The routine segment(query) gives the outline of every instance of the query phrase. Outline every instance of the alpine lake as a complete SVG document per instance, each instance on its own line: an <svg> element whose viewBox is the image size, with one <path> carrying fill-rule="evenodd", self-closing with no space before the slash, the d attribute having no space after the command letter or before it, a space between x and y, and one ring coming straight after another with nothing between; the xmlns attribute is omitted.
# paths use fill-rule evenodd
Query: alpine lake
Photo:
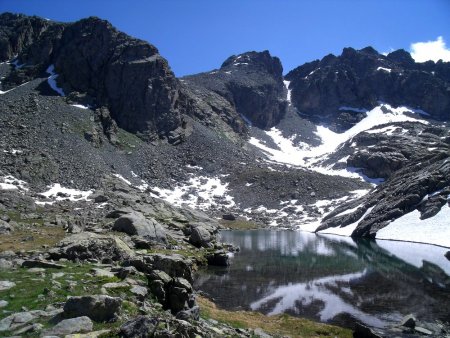
<svg viewBox="0 0 450 338"><path fill-rule="evenodd" d="M370 327L382 330L398 323L408 314L413 314L418 320L429 323L450 322L450 262L444 255L449 249L431 245L394 241L361 239L288 230L227 230L220 233L220 240L241 248L230 259L230 265L226 267L209 267L198 272L194 287L210 296L218 307L228 310L249 310L271 315L283 313L351 328L355 321Z"/></svg>

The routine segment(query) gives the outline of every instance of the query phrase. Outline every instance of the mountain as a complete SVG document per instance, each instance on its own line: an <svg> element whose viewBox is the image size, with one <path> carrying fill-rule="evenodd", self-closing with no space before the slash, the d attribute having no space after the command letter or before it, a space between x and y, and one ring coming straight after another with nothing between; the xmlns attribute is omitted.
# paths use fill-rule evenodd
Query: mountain
<svg viewBox="0 0 450 338"><path fill-rule="evenodd" d="M371 110L381 102L386 102L395 107L400 106L406 106L418 111L426 111L433 119L445 121L450 118L450 102L448 89L450 84L450 72L448 63L430 61L423 63L416 63L408 52L401 50L394 51L385 56L370 47L359 50L345 48L340 56L328 55L321 60L317 60L298 67L288 73L286 77L292 90L292 102L302 115L315 121L333 125L336 130L344 130L362 118L360 110ZM353 106L358 109L345 109Z"/></svg>
<svg viewBox="0 0 450 338"><path fill-rule="evenodd" d="M217 242L217 231L222 227L278 227L358 237L381 238L422 242L449 247L450 230L446 221L449 214L450 176L449 148L450 144L450 62L416 63L407 52L400 50L384 56L370 47L359 50L345 48L340 56L329 55L291 70L284 77L281 61L267 51L252 51L228 57L217 70L177 78L155 46L122 33L106 21L93 17L70 23L59 23L36 17L4 13L0 17L0 232L25 251L0 256L0 263L6 266L36 265L48 267L52 260L86 261L109 264L109 271L116 277L136 272L137 286L145 277L162 308L172 313L165 320L176 328L182 318L198 318L198 307L191 292L192 270L198 264L227 265L227 252L234 249ZM216 328L232 335L250 335L218 325L198 325L185 330L206 336L215 336ZM123 336L130 336L141 325L163 331L146 317L122 325ZM21 238L30 230L34 234L29 241L17 241L14 236ZM140 300L140 311L147 313L150 305Z"/></svg>

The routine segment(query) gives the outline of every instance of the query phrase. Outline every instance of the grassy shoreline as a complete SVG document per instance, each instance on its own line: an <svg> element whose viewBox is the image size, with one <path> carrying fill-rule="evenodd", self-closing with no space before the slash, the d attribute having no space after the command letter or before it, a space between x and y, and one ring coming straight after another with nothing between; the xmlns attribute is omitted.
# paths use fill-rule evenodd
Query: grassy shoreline
<svg viewBox="0 0 450 338"><path fill-rule="evenodd" d="M281 315L270 316L264 315L258 312L244 311L229 311L220 309L210 300L201 296L197 296L196 298L201 310L201 318L210 319L239 328L252 329L259 328L276 337L288 336L294 338L319 337L323 338L328 337L332 338L337 337L353 337L352 331L348 329L326 324L320 323L305 319L291 316L285 314Z"/></svg>

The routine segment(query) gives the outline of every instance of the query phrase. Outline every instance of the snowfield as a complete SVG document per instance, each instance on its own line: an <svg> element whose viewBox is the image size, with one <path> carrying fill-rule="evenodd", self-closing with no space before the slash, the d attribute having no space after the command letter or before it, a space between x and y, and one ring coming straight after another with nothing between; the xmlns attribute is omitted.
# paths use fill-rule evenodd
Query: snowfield
<svg viewBox="0 0 450 338"><path fill-rule="evenodd" d="M296 167L303 167L324 174L360 178L362 176L355 170L334 170L328 167L321 166L320 163L329 155L335 152L342 145L361 132L366 131L380 125L389 123L410 121L428 124L428 122L418 117L412 117L406 114L418 113L405 107L394 108L386 104L383 104L367 112L367 117L348 130L343 133L336 133L325 127L321 126L317 127L316 135L321 139L322 144L316 147L312 147L306 144L295 145L293 141L294 137L290 138L285 138L280 130L275 127L265 132L278 147L278 149L272 148L266 145L265 142L254 137L249 140L249 143L263 151L266 155L269 162L273 162L280 163ZM387 133L391 134L396 128L392 127L385 127L368 131L371 133ZM366 111L359 108L341 107L342 110ZM382 107L389 109L391 113L384 113ZM370 183L379 183L379 181L374 181Z"/></svg>
<svg viewBox="0 0 450 338"><path fill-rule="evenodd" d="M413 242L433 244L450 248L450 208L447 202L447 204L443 206L439 213L432 217L424 220L420 220L420 212L415 210L395 220L385 227L377 232L376 237L378 239L383 239L407 241Z"/></svg>

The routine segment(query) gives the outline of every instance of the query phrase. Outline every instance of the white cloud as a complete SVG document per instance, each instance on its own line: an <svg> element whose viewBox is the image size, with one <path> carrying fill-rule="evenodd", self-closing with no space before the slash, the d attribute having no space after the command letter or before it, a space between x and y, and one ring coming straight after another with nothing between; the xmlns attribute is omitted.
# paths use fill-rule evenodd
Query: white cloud
<svg viewBox="0 0 450 338"><path fill-rule="evenodd" d="M411 56L413 57L416 62L424 62L430 60L437 61L441 59L448 62L450 61L450 49L446 45L444 40L442 36L440 36L434 41L412 43L410 47L411 52Z"/></svg>

